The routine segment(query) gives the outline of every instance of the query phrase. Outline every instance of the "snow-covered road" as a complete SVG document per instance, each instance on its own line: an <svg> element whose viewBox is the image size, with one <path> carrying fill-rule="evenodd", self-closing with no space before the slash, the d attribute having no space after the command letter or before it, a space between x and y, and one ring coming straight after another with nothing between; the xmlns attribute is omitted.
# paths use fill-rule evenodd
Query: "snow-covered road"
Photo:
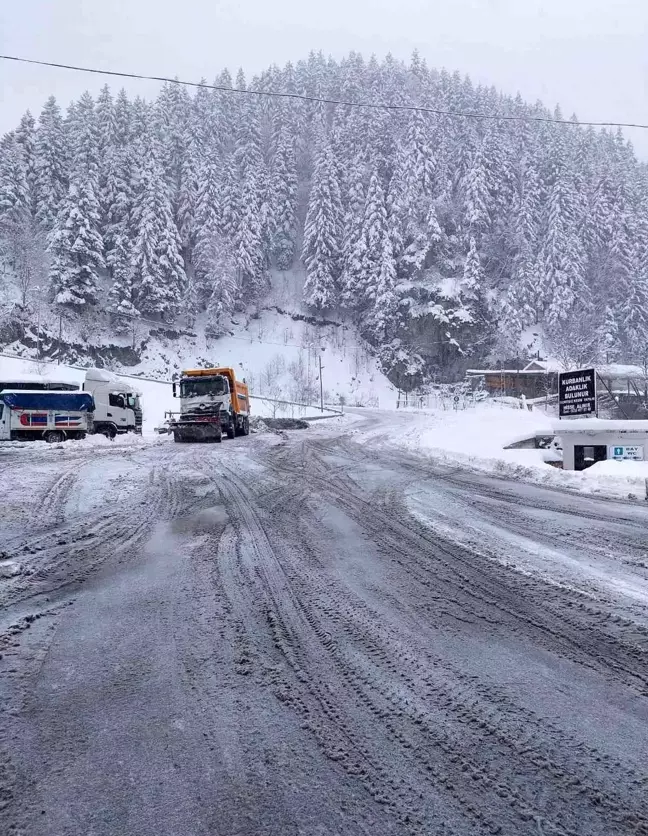
<svg viewBox="0 0 648 836"><path fill-rule="evenodd" d="M300 836L520 834L648 834L648 509L637 503L609 502L495 478L432 462L381 443L376 420L391 434L397 421L407 433L409 415L371 415L371 439L362 436L366 418L282 435L264 434L216 445L126 444L9 450L2 453L0 596L0 832L38 836Z"/></svg>

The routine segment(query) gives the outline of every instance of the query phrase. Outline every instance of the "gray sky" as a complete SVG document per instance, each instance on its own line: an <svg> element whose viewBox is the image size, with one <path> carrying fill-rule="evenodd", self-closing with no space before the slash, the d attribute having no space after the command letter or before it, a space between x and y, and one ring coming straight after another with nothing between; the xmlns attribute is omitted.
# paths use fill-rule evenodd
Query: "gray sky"
<svg viewBox="0 0 648 836"><path fill-rule="evenodd" d="M407 59L415 46L431 65L470 74L474 82L485 82L534 102L538 97L551 107L559 101L566 116L575 111L580 119L640 122L648 123L648 0L327 0L322 4L298 0L0 0L0 52L45 60L159 75L178 76L186 80L212 79L225 65L234 71L243 65L248 77L274 62L296 61L315 48L339 58L352 50ZM0 62L0 133L13 128L26 107L37 115L45 99L53 92L63 107L87 88L94 94L106 79L66 71ZM641 157L648 160L648 131L627 131ZM156 84L130 81L124 85L130 93L155 94ZM113 89L121 86L118 79L107 79Z"/></svg>

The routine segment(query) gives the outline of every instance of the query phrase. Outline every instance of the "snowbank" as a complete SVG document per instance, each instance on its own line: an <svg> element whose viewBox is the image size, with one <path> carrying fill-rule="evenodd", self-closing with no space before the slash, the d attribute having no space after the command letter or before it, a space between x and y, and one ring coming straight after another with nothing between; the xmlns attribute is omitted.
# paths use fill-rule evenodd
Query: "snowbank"
<svg viewBox="0 0 648 836"><path fill-rule="evenodd" d="M552 449L503 449L509 444L537 435L552 434L552 421L541 412L507 408L503 405L486 402L462 411L434 411L402 410L391 414L372 411L378 419L368 430L360 424L352 433L356 442L366 444L389 444L435 461L516 480L523 480L588 494L644 500L645 480L648 476L648 462L602 462L583 472L564 471L548 463L557 457Z"/></svg>

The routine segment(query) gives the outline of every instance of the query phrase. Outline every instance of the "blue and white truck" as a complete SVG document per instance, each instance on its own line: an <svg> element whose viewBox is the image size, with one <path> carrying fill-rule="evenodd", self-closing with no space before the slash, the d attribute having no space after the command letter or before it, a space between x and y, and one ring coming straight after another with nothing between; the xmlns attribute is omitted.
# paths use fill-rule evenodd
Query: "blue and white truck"
<svg viewBox="0 0 648 836"><path fill-rule="evenodd" d="M34 407L38 414L32 422L28 417L29 409L19 419L23 423L19 426L12 426L11 416L3 423L0 417L0 441L18 439L42 439L54 441L83 437L87 434L102 434L111 439L118 435L131 432L141 434L143 417L139 391L133 386L106 370L91 368L86 372L80 393L78 383L53 380L45 377L29 376L22 378L0 379L0 405L4 404L3 411L16 408L13 403L38 403L37 395L54 396L41 402L49 407ZM78 404L92 402L89 416L87 407L75 410L67 405L73 402L65 400L64 396L69 394L86 395ZM55 415L54 424L45 415L53 409L58 411L58 426ZM16 397L10 398L11 404L5 403L3 397L7 393L13 393ZM32 396L25 401L20 399L20 393ZM65 418L67 413L72 420L66 423ZM77 412L84 414L71 416ZM65 436L61 440L60 432Z"/></svg>
<svg viewBox="0 0 648 836"><path fill-rule="evenodd" d="M5 389L0 392L0 441L44 440L53 443L82 438L93 431L93 414L95 406L93 396L86 392L74 391L13 390Z"/></svg>

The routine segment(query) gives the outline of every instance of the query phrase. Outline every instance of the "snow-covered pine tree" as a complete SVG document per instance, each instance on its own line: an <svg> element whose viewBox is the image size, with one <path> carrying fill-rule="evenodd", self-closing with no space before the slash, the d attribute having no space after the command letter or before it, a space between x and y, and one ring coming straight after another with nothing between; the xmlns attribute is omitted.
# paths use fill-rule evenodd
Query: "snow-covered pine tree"
<svg viewBox="0 0 648 836"><path fill-rule="evenodd" d="M50 250L52 257L50 276L50 294L55 304L82 310L97 303L101 270L105 267L104 254L104 244L101 233L101 214L98 196L99 188L98 134L95 107L91 95L85 92L73 110L68 128L73 143L73 160L68 191L60 206L50 237Z"/></svg>
<svg viewBox="0 0 648 836"><path fill-rule="evenodd" d="M360 290L365 260L365 242L363 236L363 223L366 198L365 189L366 166L363 157L356 157L351 163L348 178L348 193L345 200L346 205L342 235L342 268L340 280L341 302L352 310L359 308L361 304L361 294Z"/></svg>
<svg viewBox="0 0 648 836"><path fill-rule="evenodd" d="M37 198L36 217L41 227L48 232L52 229L62 200L66 193L68 185L67 162L68 157L62 115L56 100L52 95L47 101L40 115L35 144L35 191Z"/></svg>
<svg viewBox="0 0 648 836"><path fill-rule="evenodd" d="M117 95L114 108L114 145L118 148L124 148L129 144L132 134L132 112L133 108L123 87Z"/></svg>
<svg viewBox="0 0 648 836"><path fill-rule="evenodd" d="M336 283L339 270L340 252L342 233L342 207L335 160L330 145L323 141L314 173L304 232L302 257L306 270L304 297L307 304L318 309L330 308L337 303L337 290Z"/></svg>
<svg viewBox="0 0 648 836"><path fill-rule="evenodd" d="M185 143L190 116L190 101L185 87L177 83L165 83L156 102L155 115L155 132L157 137L159 160L167 186L173 211L177 212L182 176L183 163L186 151Z"/></svg>
<svg viewBox="0 0 648 836"><path fill-rule="evenodd" d="M73 168L67 194L61 203L54 226L50 234L49 245L52 261L50 272L50 294L55 304L81 310L97 303L100 270L104 268L103 243L100 231L100 211L95 190L95 185L87 169L80 163Z"/></svg>
<svg viewBox="0 0 648 836"><path fill-rule="evenodd" d="M134 304L135 298L133 262L131 241L127 233L121 231L114 240L110 255L110 264L113 282L109 292L109 301L113 310L129 318L141 315Z"/></svg>
<svg viewBox="0 0 648 836"><path fill-rule="evenodd" d="M297 181L296 162L293 138L289 136L286 129L282 129L279 136L275 156L273 176L273 209L274 219L273 224L274 230L272 244L272 253L279 270L289 270L293 265L297 227L296 211L297 193Z"/></svg>
<svg viewBox="0 0 648 836"><path fill-rule="evenodd" d="M135 201L134 214L137 220L137 232L132 251L132 263L135 294L134 304L142 314L167 319L173 318L180 309L186 284L186 276L182 260L180 238L174 220L162 170L153 147L151 147L144 162L138 194Z"/></svg>
<svg viewBox="0 0 648 836"><path fill-rule="evenodd" d="M99 155L103 156L107 148L116 144L116 118L115 107L110 89L108 85L104 85L97 98L96 107L96 120L97 126Z"/></svg>
<svg viewBox="0 0 648 836"><path fill-rule="evenodd" d="M200 171L198 191L196 201L196 237L194 257L196 298L201 308L206 306L218 281L217 269L214 265L213 253L215 240L225 241L222 233L219 201L220 185L219 168L215 151L213 148L205 158Z"/></svg>
<svg viewBox="0 0 648 836"><path fill-rule="evenodd" d="M193 254L196 238L197 227L196 209L199 188L198 177L198 170L199 162L197 145L193 134L188 131L185 138L185 151L182 164L181 179L178 198L177 223L183 250L183 256L187 268L193 263Z"/></svg>
<svg viewBox="0 0 648 836"><path fill-rule="evenodd" d="M29 199L30 213L35 216L37 205L36 176L36 138L35 121L30 111L28 109L21 119L18 127L15 133L15 137L22 151L23 160L25 168Z"/></svg>
<svg viewBox="0 0 648 836"><path fill-rule="evenodd" d="M126 265L130 260L130 250L133 235L134 173L135 165L133 148L116 146L109 150L109 157L106 164L104 187L102 191L102 201L104 208L104 241L106 264L114 280L121 284L121 277L126 273Z"/></svg>
<svg viewBox="0 0 648 836"><path fill-rule="evenodd" d="M460 291L462 300L469 303L476 301L483 290L484 274L475 238L471 237L469 243L469 250L464 263L463 276L460 285Z"/></svg>
<svg viewBox="0 0 648 836"><path fill-rule="evenodd" d="M28 221L31 215L31 206L26 164L22 149L15 134L7 134L2 139L0 146L0 235L6 235L10 229L22 228Z"/></svg>
<svg viewBox="0 0 648 836"><path fill-rule="evenodd" d="M248 300L257 299L264 287L265 281L263 255L263 243L259 201L259 190L254 173L250 168L242 184L240 212L234 240L235 259L238 272L238 279L244 299Z"/></svg>
<svg viewBox="0 0 648 836"><path fill-rule="evenodd" d="M573 212L573 197L571 193L571 185L565 170L561 169L558 173L552 187L548 202L546 228L541 252L540 289L540 298L543 299L548 324L554 326L560 319L566 319L577 297L581 284L583 269L581 244L575 228Z"/></svg>
<svg viewBox="0 0 648 836"><path fill-rule="evenodd" d="M479 236L488 231L491 225L491 197L486 166L481 145L478 145L471 159L469 168L462 184L464 199L464 209L463 226L471 237Z"/></svg>
<svg viewBox="0 0 648 836"><path fill-rule="evenodd" d="M405 153L405 162L403 175L405 192L413 200L433 197L435 192L435 180L437 164L433 150L429 116L419 111L413 111L410 116L407 132L404 143Z"/></svg>
<svg viewBox="0 0 648 836"><path fill-rule="evenodd" d="M387 249L391 252L391 241L388 249L384 241L389 238L388 231L388 224L385 195L378 171L375 167L369 181L365 203L362 230L362 237L364 242L362 268L359 276L360 282L356 292L361 306L367 308L374 305L377 293L383 255Z"/></svg>
<svg viewBox="0 0 648 836"><path fill-rule="evenodd" d="M373 308L370 318L370 326L373 338L377 345L384 345L394 333L398 319L398 298L395 290L396 282L396 264L394 256L392 242L388 234L383 237L375 299L373 304Z"/></svg>

